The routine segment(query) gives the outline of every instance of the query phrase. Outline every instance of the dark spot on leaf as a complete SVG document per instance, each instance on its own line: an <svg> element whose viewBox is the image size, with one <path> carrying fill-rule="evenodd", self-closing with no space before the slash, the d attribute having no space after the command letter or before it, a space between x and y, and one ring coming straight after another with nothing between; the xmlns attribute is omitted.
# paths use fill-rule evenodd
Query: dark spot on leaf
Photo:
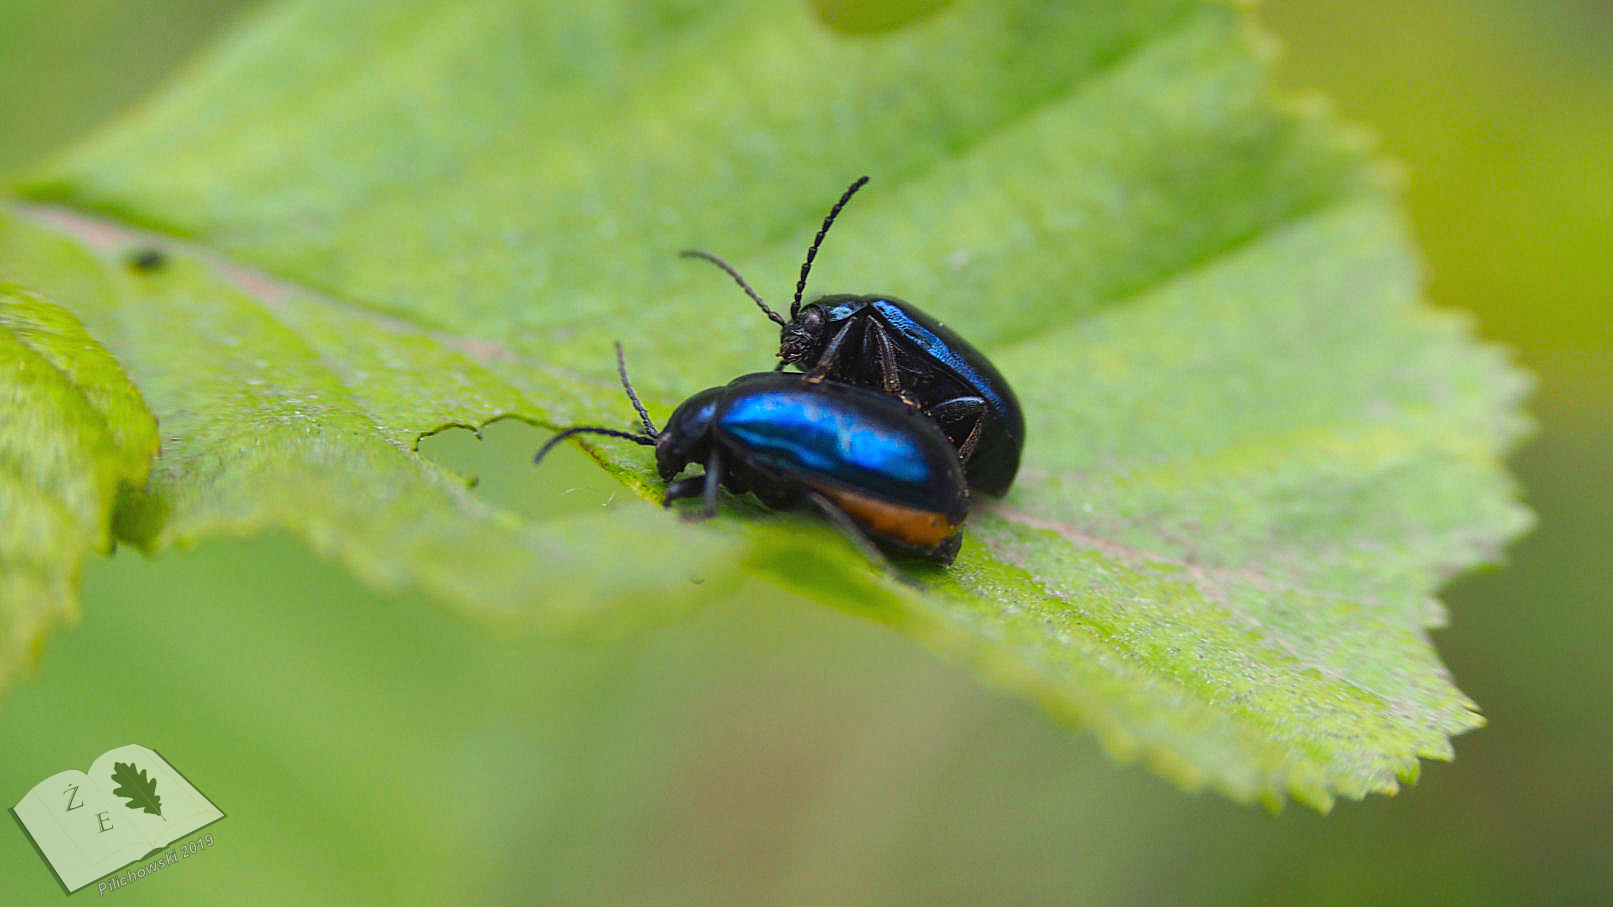
<svg viewBox="0 0 1613 907"><path fill-rule="evenodd" d="M153 248L144 248L132 252L127 259L127 263L130 269L141 272L152 272L160 269L166 265L167 257L161 250Z"/></svg>
<svg viewBox="0 0 1613 907"><path fill-rule="evenodd" d="M821 21L837 31L849 34L871 35L895 30L909 23L934 14L950 4L950 0L877 0L873 2L855 2L851 0L813 0L813 5Z"/></svg>

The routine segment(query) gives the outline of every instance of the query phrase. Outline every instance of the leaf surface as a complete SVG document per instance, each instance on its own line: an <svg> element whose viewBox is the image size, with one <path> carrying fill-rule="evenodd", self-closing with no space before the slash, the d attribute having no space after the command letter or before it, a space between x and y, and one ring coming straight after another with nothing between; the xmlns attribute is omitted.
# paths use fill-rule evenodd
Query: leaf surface
<svg viewBox="0 0 1613 907"><path fill-rule="evenodd" d="M111 550L113 508L121 488L142 485L157 447L156 423L114 357L88 336L72 314L35 292L0 282L0 441L0 691L18 667L28 662L51 626L77 618L77 580L84 557L95 550Z"/></svg>
<svg viewBox="0 0 1613 907"><path fill-rule="evenodd" d="M1356 139L1316 110L1277 103L1265 87L1264 47L1239 9L1183 0L1105 4L957 3L876 35L835 32L798 5L355 2L274 5L256 16L166 94L28 183L0 220L0 267L59 295L130 368L169 435L148 492L122 512L123 534L151 548L223 534L286 528L379 585L415 584L495 622L552 627L624 622L723 592L751 574L910 633L1183 782L1277 803L1287 792L1325 809L1335 796L1394 790L1424 756L1449 758L1449 736L1480 722L1427 642L1441 580L1487 559L1528 523L1499 460L1521 429L1522 379L1460 319L1420 303L1418 267L1384 174ZM512 415L552 427L579 421L631 427L609 347L621 337L638 386L658 418L691 392L770 365L777 333L720 273L673 256L691 244L723 253L776 304L788 296L805 243L838 190L863 171L875 177L836 226L812 274L816 291L889 292L921 304L989 353L1024 401L1030 433L1020 480L1004 502L979 501L956 566L896 580L871 567L825 527L730 500L720 520L693 526L644 504L524 521L488 504L415 448L423 433ZM650 498L659 487L647 450L607 441L592 446L605 468ZM162 234L172 266L130 276L116 262Z"/></svg>

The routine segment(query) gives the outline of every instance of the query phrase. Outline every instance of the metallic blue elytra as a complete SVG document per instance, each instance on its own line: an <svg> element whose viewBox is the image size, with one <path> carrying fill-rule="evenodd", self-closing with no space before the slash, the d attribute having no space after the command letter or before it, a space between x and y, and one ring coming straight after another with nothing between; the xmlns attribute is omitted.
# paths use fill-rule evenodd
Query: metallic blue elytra
<svg viewBox="0 0 1613 907"><path fill-rule="evenodd" d="M706 259L726 271L770 319L781 326L779 369L795 364L814 382L832 381L883 391L922 411L939 425L965 464L965 475L972 489L1000 496L1006 494L1018 472L1025 436L1025 420L1018 401L1005 379L984 355L940 322L904 301L884 295L830 295L802 306L802 296L811 265L828 230L848 200L869 179L864 176L852 184L830 210L807 252L787 320L771 309L731 265L707 251L685 250L683 255Z"/></svg>
<svg viewBox="0 0 1613 907"><path fill-rule="evenodd" d="M809 502L823 510L826 503L846 516L863 532L887 548L949 564L957 553L969 502L968 488L955 449L936 425L917 411L884 394L851 385L813 382L801 375L771 372L743 376L722 387L699 392L675 410L655 444L661 477L671 480L691 462L707 465L701 484L718 481L735 493L752 492L771 507L788 508ZM695 486L670 485L668 499L695 494Z"/></svg>
<svg viewBox="0 0 1613 907"><path fill-rule="evenodd" d="M877 485L899 492L923 490L935 474L935 467L924 459L925 449L911 433L887 430L878 424L871 424L865 412L845 406L835 393L822 394L805 389L744 394L728 402L712 426L730 442L745 449L753 462L780 471L807 472L830 476L855 486Z"/></svg>
<svg viewBox="0 0 1613 907"><path fill-rule="evenodd" d="M947 511L967 499L955 488L956 460L949 448L932 443L935 436L929 423L877 393L841 385L816 386L795 375L760 373L741 377L725 386L708 423L714 440L731 449L744 451L746 460L756 469L813 483L834 482L909 506Z"/></svg>
<svg viewBox="0 0 1613 907"><path fill-rule="evenodd" d="M714 514L719 484L737 494L751 492L772 508L814 507L858 540L870 539L885 549L946 564L955 558L969 506L969 490L956 450L934 421L890 395L848 384L814 381L798 373L760 372L694 394L672 412L664 428L657 431L634 392L619 357L621 379L645 429L639 434L598 426L574 426L557 433L536 455L537 462L566 437L582 433L604 434L654 446L659 474L668 482L664 504L683 497L703 497L705 517ZM677 478L690 463L704 465L704 474Z"/></svg>

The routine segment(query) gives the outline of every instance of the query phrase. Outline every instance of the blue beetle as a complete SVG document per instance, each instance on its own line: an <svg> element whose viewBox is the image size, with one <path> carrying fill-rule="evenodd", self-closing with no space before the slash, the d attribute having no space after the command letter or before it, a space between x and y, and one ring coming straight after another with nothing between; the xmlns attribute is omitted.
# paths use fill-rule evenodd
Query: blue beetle
<svg viewBox="0 0 1613 907"><path fill-rule="evenodd" d="M601 434L655 447L658 472L668 483L662 506L680 498L703 497L702 517L714 515L718 484L737 494L752 492L766 505L780 509L811 505L861 544L867 537L891 552L949 564L958 552L970 494L959 459L948 438L924 415L883 393L847 384L816 382L796 373L767 372L750 374L692 395L675 409L662 429L657 430L629 382L618 344L618 371L645 431L626 432L599 426L573 426L560 431L537 452L533 461L540 462L555 445L579 433ZM704 465L704 474L676 479L690 462Z"/></svg>
<svg viewBox="0 0 1613 907"><path fill-rule="evenodd" d="M730 264L712 253L694 249L683 250L682 256L705 259L725 271L781 330L779 370L792 363L804 371L809 381L831 380L884 391L923 411L941 427L965 464L965 476L973 489L1000 496L1007 492L1017 473L1025 436L1024 414L1009 384L986 357L942 323L896 297L877 295L828 295L802 306L802 297L813 260L830 226L853 194L869 180L865 175L854 182L832 207L809 248L798 279L788 321L772 310Z"/></svg>

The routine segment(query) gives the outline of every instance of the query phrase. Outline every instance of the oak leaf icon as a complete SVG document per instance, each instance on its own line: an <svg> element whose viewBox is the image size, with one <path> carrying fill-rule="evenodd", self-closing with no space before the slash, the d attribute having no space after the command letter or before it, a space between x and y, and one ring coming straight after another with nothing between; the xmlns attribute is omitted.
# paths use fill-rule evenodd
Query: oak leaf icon
<svg viewBox="0 0 1613 907"><path fill-rule="evenodd" d="M113 792L116 796L126 799L130 808L139 808L146 812L163 818L161 812L161 798L156 792L157 782L155 776L148 778L145 769L136 770L135 764L116 762L111 779L119 785Z"/></svg>

